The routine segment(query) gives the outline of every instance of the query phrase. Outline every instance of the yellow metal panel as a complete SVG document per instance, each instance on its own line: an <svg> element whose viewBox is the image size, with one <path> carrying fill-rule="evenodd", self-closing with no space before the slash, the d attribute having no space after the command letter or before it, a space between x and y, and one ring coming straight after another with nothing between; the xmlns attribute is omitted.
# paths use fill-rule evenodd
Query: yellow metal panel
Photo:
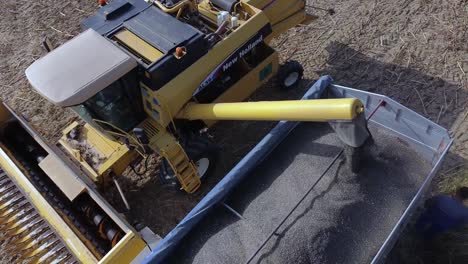
<svg viewBox="0 0 468 264"><path fill-rule="evenodd" d="M305 5L305 0L277 0L272 2L271 0L245 0L244 2L257 8L263 11L267 16L272 24L275 24L280 21L301 10L304 11Z"/></svg>
<svg viewBox="0 0 468 264"><path fill-rule="evenodd" d="M292 26L297 25L303 22L306 18L305 13L301 12L299 12L278 23L273 26L273 34L272 34L268 37L266 41L268 42L273 38L277 36L291 28Z"/></svg>
<svg viewBox="0 0 468 264"><path fill-rule="evenodd" d="M59 144L79 163L81 167L81 169L83 169L87 176L89 176L94 182L99 181L100 181L100 175L98 175L96 171L87 163L81 155L79 150L73 148L69 145L67 141L62 138L62 139L59 140Z"/></svg>
<svg viewBox="0 0 468 264"><path fill-rule="evenodd" d="M256 7L257 8L262 9L268 4L272 2L272 0L244 0L243 2ZM279 0L281 1L283 0Z"/></svg>
<svg viewBox="0 0 468 264"><path fill-rule="evenodd" d="M297 0L293 1L289 0L284 1L278 1L266 10L264 11L270 20L272 25L274 25L278 23L299 12L303 14L305 19L305 2L301 0ZM291 24L290 28L295 26L298 24Z"/></svg>
<svg viewBox="0 0 468 264"><path fill-rule="evenodd" d="M305 20L300 23L303 25L308 25L319 18L318 16L309 14L306 14Z"/></svg>
<svg viewBox="0 0 468 264"><path fill-rule="evenodd" d="M277 0L273 2L270 0L246 0L245 2L258 8L263 10L263 11L270 21L273 27L273 33L268 39L268 41L289 29L301 23L306 19L305 4L305 0Z"/></svg>
<svg viewBox="0 0 468 264"><path fill-rule="evenodd" d="M107 160L99 171L100 174L105 174L108 170L112 170L115 174L120 175L124 172L131 162L138 158L138 154L134 151L130 151L126 146L123 146ZM104 168L108 168L107 170Z"/></svg>
<svg viewBox="0 0 468 264"><path fill-rule="evenodd" d="M129 232L109 251L99 263L120 264L120 263L125 264L129 263L146 247L146 243L138 236L133 233L134 232Z"/></svg>
<svg viewBox="0 0 468 264"><path fill-rule="evenodd" d="M355 118L357 114L363 111L363 105L358 99L352 98L344 99L301 100L289 101L255 102L229 103L207 104L198 104L192 103L187 105L184 111L182 117L190 120L200 120L204 119L221 120L247 120L270 121L281 121L279 120L296 121L323 122L331 120L351 120Z"/></svg>
<svg viewBox="0 0 468 264"><path fill-rule="evenodd" d="M28 180L27 178L8 156L3 149L0 148L0 165L4 170L16 183L19 188L21 188L28 197L30 201L37 209L42 218L46 220L52 228L54 228L58 235L63 238L64 242L77 258L80 261L84 263L97 263L97 259L95 257L76 235L71 228L66 225L59 215L53 208Z"/></svg>
<svg viewBox="0 0 468 264"><path fill-rule="evenodd" d="M123 29L113 36L135 52L141 55L145 59L152 63L156 61L163 56L162 52L152 46L148 43L131 32L125 29Z"/></svg>
<svg viewBox="0 0 468 264"><path fill-rule="evenodd" d="M75 122L63 131L64 136L60 139L59 143L80 163L87 172L88 175L95 181L99 181L106 176L110 170L117 174L121 174L128 166L132 161L136 159L137 155L134 151L130 151L127 146L104 135L89 124L84 125L83 127L79 127L79 123ZM67 141L66 136L74 128L80 129L79 132L84 140L91 146L96 149L98 153L102 155L103 160L97 170L87 163L85 159L81 155L78 149L71 146Z"/></svg>
<svg viewBox="0 0 468 264"><path fill-rule="evenodd" d="M214 27L217 23L217 17L216 13L211 11L211 4L210 6L209 2L201 2L198 6L198 10L202 16L209 20L213 25ZM214 28L213 30L215 30Z"/></svg>
<svg viewBox="0 0 468 264"><path fill-rule="evenodd" d="M86 140L98 150L103 156L108 157L112 155L118 150L121 145L119 142L114 141L103 135L91 126L88 124L86 124L81 131L83 134L83 138Z"/></svg>

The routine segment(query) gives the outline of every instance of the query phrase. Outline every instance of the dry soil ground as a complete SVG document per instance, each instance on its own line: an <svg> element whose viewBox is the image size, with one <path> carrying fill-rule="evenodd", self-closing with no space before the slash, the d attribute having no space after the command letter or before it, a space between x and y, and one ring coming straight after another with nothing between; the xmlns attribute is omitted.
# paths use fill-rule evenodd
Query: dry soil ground
<svg viewBox="0 0 468 264"><path fill-rule="evenodd" d="M298 91L290 95L279 91L272 82L253 96L252 100L263 99L279 99L301 94L311 81L324 74L332 74L336 83L387 95L451 130L455 139L455 145L442 171L457 169L466 165L468 157L468 120L467 116L468 88L468 2L464 0L433 1L429 0L345 0L341 1L319 0L307 1L309 5L334 9L336 13L332 16L320 10L308 7L309 12L321 17L311 25L294 28L276 39L273 44L282 54L282 59L292 58L301 62L305 68L305 79ZM62 128L77 117L70 111L55 107L31 90L24 74L26 67L45 54L40 44L46 35L58 46L80 32L79 21L97 9L96 0L63 1L49 0L1 0L0 5L0 98L8 103L28 120L49 140L56 140L60 135ZM268 130L273 124L246 122L238 123L228 122L217 125L211 132L215 139L232 157L222 163L223 171L227 170L253 146ZM167 213L168 224L152 226L158 233L165 234L172 225L206 193L206 189L194 199L181 196L167 208L182 208L174 212L168 212L166 206L155 209ZM173 196L163 197L167 192L160 191L157 181L147 178L133 178L135 201L153 199L166 201L173 200ZM219 178L213 178L206 186L213 186Z"/></svg>

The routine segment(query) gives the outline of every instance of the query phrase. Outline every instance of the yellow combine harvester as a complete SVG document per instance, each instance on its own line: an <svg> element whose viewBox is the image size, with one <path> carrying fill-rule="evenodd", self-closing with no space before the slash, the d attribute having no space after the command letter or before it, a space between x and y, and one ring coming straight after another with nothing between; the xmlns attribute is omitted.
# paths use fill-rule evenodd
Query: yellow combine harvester
<svg viewBox="0 0 468 264"><path fill-rule="evenodd" d="M200 188L202 178L215 163L211 160L213 147L198 131L218 120L277 120L322 121L338 119L352 119L363 110L358 100L342 99L327 101L293 101L250 103L237 103L247 98L260 86L276 75L281 86L287 89L296 86L301 80L303 69L297 62L288 62L282 67L278 67L278 53L267 44L275 36L307 19L304 9L306 1L237 1L231 0L209 1L152 1L154 5L141 1L114 1L101 9L97 15L83 21L86 31L36 62L27 69L26 74L34 89L56 105L73 108L88 124L83 127L74 124L65 131L61 144L80 161L95 181L104 183L109 182L109 174L120 174L138 156L146 159L153 151L165 158L163 165L167 180L176 179L183 190L192 194ZM99 164L91 164L71 142L84 143L100 150Z"/></svg>
<svg viewBox="0 0 468 264"><path fill-rule="evenodd" d="M1 176L0 219L5 237L14 236L15 243L6 249L12 254L33 262L48 262L125 263L141 261L158 238L148 228L134 227L112 208L98 192L100 186L116 184L127 207L127 202L118 182L118 177L128 167L156 152L162 157L161 172L164 181L175 183L188 193L194 193L200 188L202 178L210 173L216 161L216 148L200 131L210 126L217 120L284 120L305 121L352 120L361 115L364 108L358 99L347 99L239 103L276 75L280 86L287 90L299 84L304 71L297 62L289 62L279 67L278 54L269 44L270 40L290 28L313 19L305 13L305 0L115 0L99 9L97 14L83 21L84 32L35 62L26 71L26 76L35 90L56 105L73 108L87 124L74 123L63 131L60 148L46 144L29 125L5 107L1 106L1 138L0 163L3 170Z"/></svg>

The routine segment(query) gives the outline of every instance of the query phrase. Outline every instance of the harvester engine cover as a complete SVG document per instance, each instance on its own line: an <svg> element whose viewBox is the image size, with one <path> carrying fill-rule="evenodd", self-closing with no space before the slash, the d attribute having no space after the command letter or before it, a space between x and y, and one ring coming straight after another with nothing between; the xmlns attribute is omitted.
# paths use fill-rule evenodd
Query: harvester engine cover
<svg viewBox="0 0 468 264"><path fill-rule="evenodd" d="M92 29L112 40L138 60L140 65L145 72L141 79L145 85L155 90L159 89L203 56L208 50L207 40L204 39L205 34L196 28L179 20L155 6L142 1L135 1L117 0L99 10L97 14L83 21L81 26L85 29ZM182 49L184 53L180 56L176 56L176 49Z"/></svg>

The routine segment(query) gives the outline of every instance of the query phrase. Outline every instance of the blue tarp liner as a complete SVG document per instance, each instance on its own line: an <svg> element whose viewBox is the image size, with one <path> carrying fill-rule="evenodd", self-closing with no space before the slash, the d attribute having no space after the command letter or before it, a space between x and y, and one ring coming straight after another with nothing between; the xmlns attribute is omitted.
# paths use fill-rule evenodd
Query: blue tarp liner
<svg viewBox="0 0 468 264"><path fill-rule="evenodd" d="M216 205L224 201L224 200L233 189L247 175L271 153L293 129L297 126L298 122L293 122L281 121L238 163L198 204L157 246L144 260L143 263L162 263L165 258L176 248L179 243L200 220ZM302 99L305 100L314 99L318 99L326 88L333 82L331 76L323 76L306 92Z"/></svg>

